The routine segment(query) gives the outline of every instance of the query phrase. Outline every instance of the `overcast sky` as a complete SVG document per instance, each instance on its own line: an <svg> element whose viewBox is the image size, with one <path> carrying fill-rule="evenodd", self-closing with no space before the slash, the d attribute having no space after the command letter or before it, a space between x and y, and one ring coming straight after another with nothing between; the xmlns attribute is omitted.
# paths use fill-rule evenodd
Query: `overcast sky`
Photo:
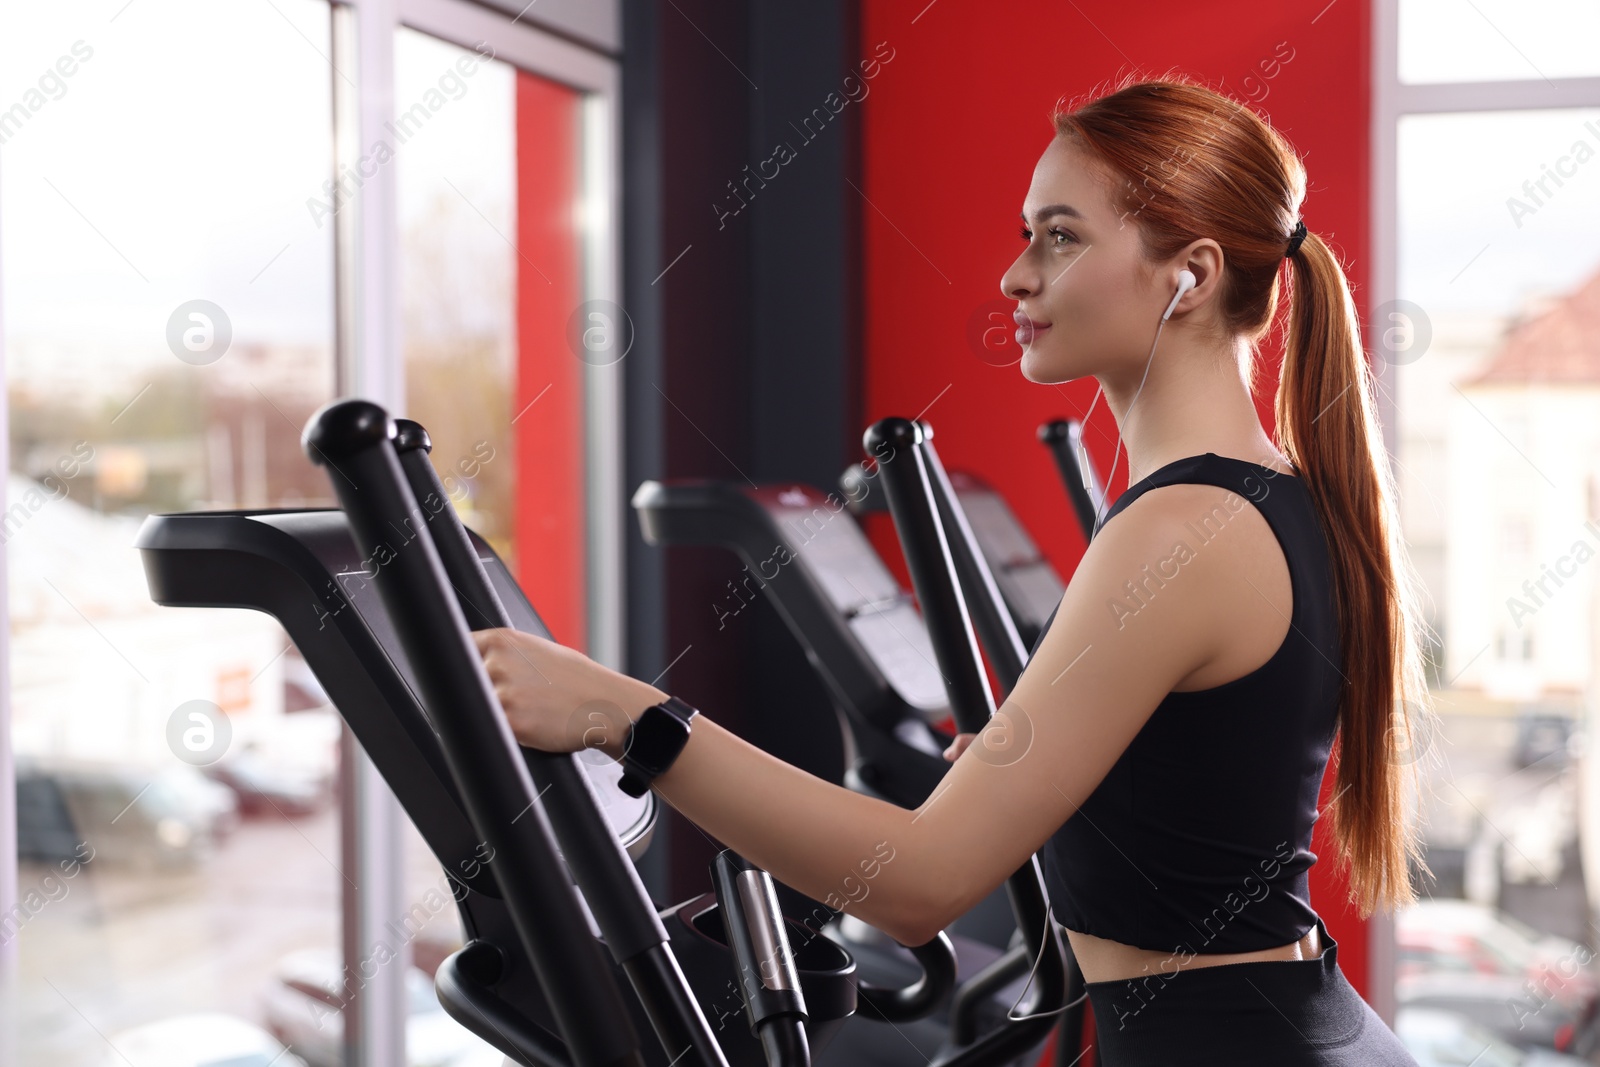
<svg viewBox="0 0 1600 1067"><path fill-rule="evenodd" d="M229 310L237 339L322 342L331 335L331 225L315 226L305 202L322 194L331 148L328 8L318 0L90 0L66 4L8 4L0 15L0 111L20 101L73 48L93 50L0 149L0 250L6 335L22 349L31 338L62 338L78 348L104 345L107 360L161 357L166 317L182 301L204 296ZM1404 119L1400 135L1400 293L1441 315L1453 308L1512 311L1530 292L1566 289L1600 266L1600 108L1582 112L1420 116ZM1404 5L1402 72L1416 81L1465 75L1506 78L1600 74L1600 0L1408 0ZM507 69L486 65L408 147L427 179L401 183L406 210L413 215L451 159L476 161L447 175L475 203L492 201L508 180L512 100ZM453 51L408 33L399 48L396 105L408 106L447 70ZM1549 165L1573 172L1518 226L1506 204ZM1596 158L1561 164L1582 141Z"/></svg>
<svg viewBox="0 0 1600 1067"><path fill-rule="evenodd" d="M202 297L220 304L232 318L235 341L327 342L332 332L332 221L317 225L307 201L324 199L332 149L331 90L328 7L317 0L136 0L62 5L7 5L0 13L0 110L41 98L25 96L62 57L90 51L71 76L50 84L42 105L0 147L0 251L6 335L20 349L38 338L65 339L81 359L102 358L119 368L140 357L164 361L166 317L183 301ZM483 62L472 74L447 83L450 93L425 126L397 148L403 224L414 223L440 188L471 202L453 215L468 220L452 237L452 252L513 255L498 231L512 233L513 78L504 64ZM450 75L461 50L406 30L397 42L396 107L406 109ZM13 355L11 376L29 369Z"/></svg>
<svg viewBox="0 0 1600 1067"><path fill-rule="evenodd" d="M1600 267L1600 107L1568 112L1513 112L1406 116L1399 131L1399 293L1436 313L1452 310L1513 311L1529 295L1566 291ZM1600 75L1600 0L1400 0L1400 80L1416 83L1464 80L1549 79ZM1522 185L1546 177L1546 168L1571 173L1533 190L1543 203L1530 200ZM1513 213L1507 202L1513 196L1534 209L1532 214Z"/></svg>

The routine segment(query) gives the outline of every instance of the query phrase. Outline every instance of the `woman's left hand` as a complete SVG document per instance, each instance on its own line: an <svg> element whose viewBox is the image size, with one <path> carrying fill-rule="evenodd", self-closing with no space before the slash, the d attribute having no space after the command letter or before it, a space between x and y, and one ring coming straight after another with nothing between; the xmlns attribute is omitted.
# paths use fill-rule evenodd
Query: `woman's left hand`
<svg viewBox="0 0 1600 1067"><path fill-rule="evenodd" d="M644 709L667 699L667 695L653 686L600 665L583 654L546 639L509 628L475 631L473 637L515 737L522 745L550 752L570 752L596 747L619 759L629 725Z"/></svg>

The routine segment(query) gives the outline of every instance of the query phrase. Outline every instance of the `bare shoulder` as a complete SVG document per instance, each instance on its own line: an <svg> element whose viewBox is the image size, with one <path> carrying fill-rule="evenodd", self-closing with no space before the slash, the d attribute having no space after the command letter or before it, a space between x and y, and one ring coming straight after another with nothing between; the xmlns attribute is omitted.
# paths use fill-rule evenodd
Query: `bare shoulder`
<svg viewBox="0 0 1600 1067"><path fill-rule="evenodd" d="M1221 684L1218 672L1239 676L1267 659L1286 631L1291 604L1287 565L1265 516L1241 495L1221 486L1181 483L1149 489L1113 518L1090 543L1068 585L1055 620L1041 642L1037 658L1059 662L1089 647L1116 670L1134 670L1159 692Z"/></svg>
<svg viewBox="0 0 1600 1067"><path fill-rule="evenodd" d="M1199 659L1173 687L1179 690L1206 688L1239 677L1265 662L1287 634L1292 608L1292 585L1286 558L1270 523L1248 497L1226 487L1200 483L1179 483L1147 490L1104 528L1091 547L1107 541L1105 557L1123 571L1136 570L1130 584L1123 584L1115 611L1125 628L1142 616L1161 617L1166 624L1195 637ZM1161 601L1166 601L1164 613L1150 611Z"/></svg>
<svg viewBox="0 0 1600 1067"><path fill-rule="evenodd" d="M1226 491L1207 485L1177 484L1148 490L1110 520L1090 543L1066 589L1057 612L1031 663L1054 675L1072 661L1075 674L1100 674L1100 684L1131 685L1145 691L1135 705L1153 705L1168 691L1215 657L1219 642L1215 599L1227 586L1228 559L1197 544L1195 527L1213 507L1227 508ZM1030 689L1037 679L1025 677L1019 688ZM1066 678L1050 684L1059 693Z"/></svg>

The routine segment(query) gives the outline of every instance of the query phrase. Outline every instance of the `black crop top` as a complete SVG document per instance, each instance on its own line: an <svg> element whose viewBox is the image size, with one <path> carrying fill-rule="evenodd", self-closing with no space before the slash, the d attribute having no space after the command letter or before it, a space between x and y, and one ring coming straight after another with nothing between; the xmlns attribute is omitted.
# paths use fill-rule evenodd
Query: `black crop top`
<svg viewBox="0 0 1600 1067"><path fill-rule="evenodd" d="M1056 920L1067 928L1151 950L1199 954L1245 952L1293 943L1316 923L1306 873L1318 857L1309 849L1320 787L1331 748L1339 686L1340 647L1327 544L1312 500L1301 478L1239 459L1208 453L1167 464L1127 490L1106 515L1094 535L1147 490L1175 483L1204 483L1234 490L1223 509L1193 521L1182 538L1191 551L1219 533L1223 523L1252 504L1263 514L1282 547L1292 582L1291 627L1282 645L1262 667L1219 686L1199 691L1169 692L1095 790L1044 846L1040 856ZM1159 570L1151 568L1144 587L1159 589Z"/></svg>

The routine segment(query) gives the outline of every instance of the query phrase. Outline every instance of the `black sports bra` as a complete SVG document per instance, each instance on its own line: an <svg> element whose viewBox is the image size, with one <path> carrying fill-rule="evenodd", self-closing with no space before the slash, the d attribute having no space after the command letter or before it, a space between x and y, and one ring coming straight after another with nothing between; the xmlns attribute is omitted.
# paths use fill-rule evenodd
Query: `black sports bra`
<svg viewBox="0 0 1600 1067"><path fill-rule="evenodd" d="M1184 540L1195 550L1251 503L1263 513L1283 549L1292 583L1291 629L1276 653L1255 671L1210 689L1169 693L1094 791L1046 844L1040 856L1056 920L1067 928L1152 950L1200 954L1247 952L1299 940L1318 920L1310 902L1307 872L1317 858L1310 848L1319 792L1334 735L1341 658L1327 541L1303 480L1245 460L1208 453L1167 464L1124 492L1094 533L1149 489L1177 483L1204 483L1234 490L1224 505L1189 524ZM1157 567L1145 583L1161 581Z"/></svg>

